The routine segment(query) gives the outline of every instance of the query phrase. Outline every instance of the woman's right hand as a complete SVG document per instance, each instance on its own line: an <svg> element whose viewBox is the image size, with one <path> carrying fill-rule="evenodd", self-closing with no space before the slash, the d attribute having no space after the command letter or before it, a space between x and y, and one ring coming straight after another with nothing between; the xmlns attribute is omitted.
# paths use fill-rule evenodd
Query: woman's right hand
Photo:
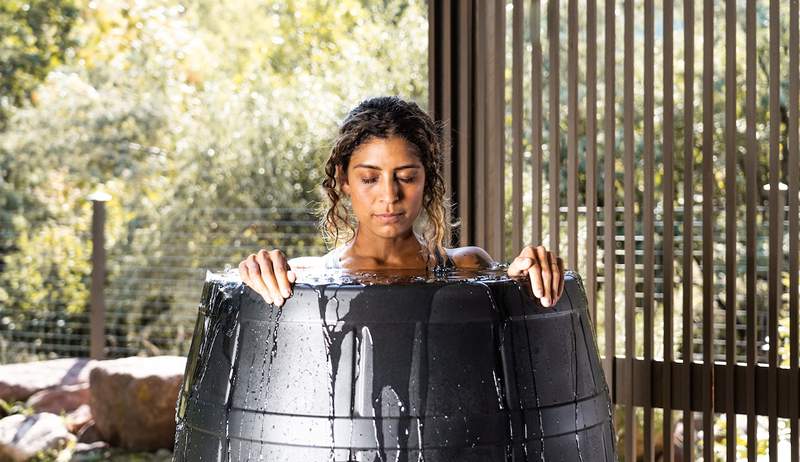
<svg viewBox="0 0 800 462"><path fill-rule="evenodd" d="M291 269L283 252L278 249L268 250L262 249L257 253L249 256L239 264L239 271L242 282L249 286L261 295L267 303L280 306L293 294L292 285L296 279L296 275Z"/></svg>

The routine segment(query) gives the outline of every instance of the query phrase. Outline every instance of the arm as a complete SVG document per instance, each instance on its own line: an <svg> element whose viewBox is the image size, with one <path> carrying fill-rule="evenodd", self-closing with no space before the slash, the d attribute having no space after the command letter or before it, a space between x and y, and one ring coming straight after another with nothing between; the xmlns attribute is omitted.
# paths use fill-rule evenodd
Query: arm
<svg viewBox="0 0 800 462"><path fill-rule="evenodd" d="M477 269L488 268L495 262L487 251L480 247L476 246L469 246L450 249L448 249L448 253L457 268Z"/></svg>

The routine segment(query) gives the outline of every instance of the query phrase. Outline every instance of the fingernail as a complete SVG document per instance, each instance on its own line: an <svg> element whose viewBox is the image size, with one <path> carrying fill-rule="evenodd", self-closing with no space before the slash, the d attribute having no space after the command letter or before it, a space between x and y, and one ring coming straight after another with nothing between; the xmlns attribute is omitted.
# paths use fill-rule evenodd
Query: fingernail
<svg viewBox="0 0 800 462"><path fill-rule="evenodd" d="M290 293L288 289L283 289L282 294L283 292L284 297L287 298L290 296Z"/></svg>
<svg viewBox="0 0 800 462"><path fill-rule="evenodd" d="M543 306L548 307L550 306L550 299L545 297L541 299L541 302Z"/></svg>
<svg viewBox="0 0 800 462"><path fill-rule="evenodd" d="M274 305L275 304L277 306L281 306L283 303L283 298L278 297L275 301Z"/></svg>

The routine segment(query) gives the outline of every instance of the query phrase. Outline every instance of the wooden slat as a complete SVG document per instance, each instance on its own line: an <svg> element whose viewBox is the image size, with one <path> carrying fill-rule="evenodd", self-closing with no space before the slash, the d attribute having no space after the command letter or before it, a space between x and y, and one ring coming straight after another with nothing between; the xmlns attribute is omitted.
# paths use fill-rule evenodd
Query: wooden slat
<svg viewBox="0 0 800 462"><path fill-rule="evenodd" d="M512 30L512 157L512 257L518 255L523 246L523 184L522 180L523 166L522 158L523 96L523 35L524 19L523 0L513 0Z"/></svg>
<svg viewBox="0 0 800 462"><path fill-rule="evenodd" d="M644 0L644 111L643 115L644 129L644 170L643 221L644 271L643 275L644 347L644 358L647 369L646 374L650 375L649 365L653 358L653 346L654 324L653 320L654 300L654 213L654 140L654 12L653 0ZM645 405L643 411L643 449L644 460L649 462L654 460L652 430L653 411L651 406ZM652 387L647 387L645 391L649 402Z"/></svg>
<svg viewBox="0 0 800 462"><path fill-rule="evenodd" d="M664 51L663 49L664 81L663 108L663 170L664 174L663 187L664 233L662 242L663 254L663 265L664 295L663 301L664 363L671 364L673 360L673 320L674 236L673 232L674 216L674 118L673 33L673 0L664 0L663 29ZM665 368L661 390L664 411L663 416L662 435L663 461L672 462L674 458L672 436L672 382L671 368Z"/></svg>
<svg viewBox="0 0 800 462"><path fill-rule="evenodd" d="M777 382L778 354L778 309L780 302L780 265L779 261L782 243L780 239L782 220L779 216L780 193L779 189L780 169L780 85L780 27L779 0L770 0L769 7L769 145L769 251L768 292L769 378L768 382L769 408L769 458L771 462L778 462L778 405Z"/></svg>
<svg viewBox="0 0 800 462"><path fill-rule="evenodd" d="M472 245L473 241L467 230L474 230L474 224L471 208L470 192L471 176L473 169L472 159L470 155L474 141L473 135L474 119L474 112L470 109L474 90L474 75L471 71L473 47L473 35L474 25L473 21L472 0L462 0L456 5L459 11L457 28L459 38L458 53L458 72L459 78L457 107L458 127L458 139L457 150L459 183L458 188L458 197L463 199L457 204L458 210L458 217L461 222L458 246Z"/></svg>
<svg viewBox="0 0 800 462"><path fill-rule="evenodd" d="M532 47L531 51L532 127L531 137L532 153L532 197L532 244L537 245L542 244L542 218L543 214L542 197L543 190L542 185L542 144L543 118L542 71L541 18L541 0L531 0L530 24Z"/></svg>
<svg viewBox="0 0 800 462"><path fill-rule="evenodd" d="M635 167L634 156L634 17L633 0L625 0L624 5L624 95L623 139L624 149L624 219L625 251L624 255L625 269L625 341L626 373L624 382L625 424L625 444L624 448L625 460L633 461L636 453L636 439L635 410L631 398L633 391L633 363L636 347L635 323L636 291L635 287L636 273L635 268L634 187L634 171Z"/></svg>
<svg viewBox="0 0 800 462"><path fill-rule="evenodd" d="M567 65L568 85L568 126L567 149L568 156L567 163L567 202L568 206L567 215L567 244L568 248L567 257L568 268L578 269L578 238L577 211L578 207L577 194L577 178L578 108L577 97L578 87L577 83L578 77L578 43L577 25L578 19L577 0L568 0L568 61Z"/></svg>
<svg viewBox="0 0 800 462"><path fill-rule="evenodd" d="M726 50L725 73L725 151L726 159L725 178L726 200L726 298L726 364L731 365L736 364L736 315L737 309L736 286L737 262L736 258L737 240L737 190L736 186L737 170L736 121L736 30L736 2L727 2L726 7L726 33L725 44ZM734 376L734 367L728 367L726 377L726 454L728 460L736 460L736 417L733 404L735 399Z"/></svg>
<svg viewBox="0 0 800 462"><path fill-rule="evenodd" d="M604 88L605 92L604 123L604 239L604 319L605 349L604 368L607 382L613 391L617 388L612 371L615 354L616 327L615 320L616 315L615 298L615 277L616 267L614 254L615 248L615 210L615 116L615 8L615 0L605 0L605 65Z"/></svg>
<svg viewBox="0 0 800 462"><path fill-rule="evenodd" d="M488 44L486 2L476 2L474 6L475 36L475 106L483 109L474 111L475 153L473 168L474 183L481 186L482 191L485 191L485 171L487 151L487 109L487 62ZM471 196L474 202L473 217L473 229L471 233L474 237L476 245L486 247L486 193L478 193L475 188L471 188Z"/></svg>
<svg viewBox="0 0 800 462"><path fill-rule="evenodd" d="M790 324L790 348L791 390L800 390L798 355L798 312L800 308L798 288L798 279L800 275L800 265L798 261L798 236L800 236L800 218L798 214L800 187L800 113L800 70L798 57L800 53L800 9L798 0L790 0L789 49L789 84L788 111L789 115L788 152L788 170L786 174L788 185L789 241L789 302ZM790 461L797 462L800 458L800 430L798 423L798 393L791 393L788 399L792 410L790 426L791 434Z"/></svg>
<svg viewBox="0 0 800 462"><path fill-rule="evenodd" d="M437 102L439 81L436 62L436 47L428 55L428 76L429 80L428 97L428 107L431 112L435 112ZM438 30L438 16L437 12L438 2L434 1L428 1L428 21L431 26L428 30L428 40L429 44L437 43L437 39L436 34Z"/></svg>
<svg viewBox="0 0 800 462"><path fill-rule="evenodd" d="M505 203L504 197L505 173L505 77L505 0L493 0L485 2L487 19L487 83L487 149L485 153L486 169L483 183L486 193L485 213L486 249L495 260L505 261L504 231Z"/></svg>
<svg viewBox="0 0 800 462"><path fill-rule="evenodd" d="M757 392L755 375L756 359L756 260L757 253L756 228L756 199L759 193L757 184L758 160L759 155L756 140L756 26L756 0L746 0L746 102L745 107L747 123L746 143L747 147L746 176L747 191L746 204L746 299L747 322L746 333L747 377L746 383L747 395L747 449L748 461L755 462L757 457L757 423L755 411L755 397Z"/></svg>
<svg viewBox="0 0 800 462"><path fill-rule="evenodd" d="M451 135L450 124L453 119L453 70L452 55L453 51L452 38L452 27L453 19L452 2L447 1L441 3L441 17L439 21L441 47L438 58L441 62L441 79L437 101L442 106L434 112L439 114L446 127L442 132L442 146L451 146ZM453 181L451 169L445 167L444 176L446 191L446 197L452 197L452 187ZM444 165L450 165L452 161L450 149L443 149Z"/></svg>
<svg viewBox="0 0 800 462"><path fill-rule="evenodd" d="M595 330L597 328L597 302L596 298L597 282L597 182L597 68L596 55L597 36L596 0L587 0L586 7L586 109L586 185L587 229L586 250L587 299Z"/></svg>
<svg viewBox="0 0 800 462"><path fill-rule="evenodd" d="M665 369L670 369L672 394L671 400L678 407L690 406L693 411L702 412L708 397L702 384L702 377L705 372L703 364L694 362L688 367L682 362L672 362L668 368L663 361L652 361L649 367L652 372L652 379L647 373L648 368L643 359L635 358L633 362L634 390L632 397L634 405L640 407L648 404L645 399L645 390L652 381L659 382L664 381ZM747 365L733 365L736 394L734 405L734 411L739 414L746 412L747 398L744 392L744 383L747 378ZM728 411L727 404L724 398L728 365L723 362L713 365L719 386L713 389L717 411L724 413ZM799 390L791 388L792 371L785 368L777 368L777 387L779 396L786 396ZM757 395L755 408L757 415L767 415L769 397L765 395ZM769 369L767 365L760 365L755 368L757 382L765 387L768 379ZM618 380L622 380L625 373L627 358L615 358L615 372ZM690 402L686 402L681 389L682 385L690 378L693 385ZM787 406L780 406L777 414L779 418L787 418L798 409L791 409ZM651 394L652 400L648 403L655 408L660 408L664 405L659 393Z"/></svg>
<svg viewBox="0 0 800 462"><path fill-rule="evenodd" d="M693 262L692 258L693 244L693 212L694 202L693 171L694 129L687 129L694 126L694 0L684 0L683 6L684 24L684 115L683 119L684 133L684 185L683 194L684 198L682 274L683 278L683 307L683 362L688 367L693 361L693 303L692 298ZM687 404L683 409L683 453L689 461L694 460L694 424L691 407ZM691 376L682 385L684 402L691 403Z"/></svg>
<svg viewBox="0 0 800 462"><path fill-rule="evenodd" d="M549 115L548 142L550 159L549 166L550 200L549 215L550 250L557 254L562 254L559 250L560 202L559 190L560 160L560 74L559 66L560 60L560 9L559 0L549 0L548 5L549 74Z"/></svg>
<svg viewBox="0 0 800 462"><path fill-rule="evenodd" d="M714 197L713 145L714 125L713 87L714 17L714 0L704 0L703 21L704 28L703 39L703 129L702 140L703 148L702 175L703 187L702 192L703 202L702 207L703 241L702 245L703 317L702 331L703 339L703 363L704 367L703 384L707 399L703 414L703 448L704 460L714 460L714 434L713 427L714 421L713 378L714 348L713 341L714 277L713 267L714 215L713 207Z"/></svg>

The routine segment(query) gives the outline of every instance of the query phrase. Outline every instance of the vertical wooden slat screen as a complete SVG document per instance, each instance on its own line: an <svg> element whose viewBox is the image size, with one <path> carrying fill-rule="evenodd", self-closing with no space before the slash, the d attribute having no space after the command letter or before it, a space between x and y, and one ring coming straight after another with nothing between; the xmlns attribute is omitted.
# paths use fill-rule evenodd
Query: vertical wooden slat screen
<svg viewBox="0 0 800 462"><path fill-rule="evenodd" d="M713 460L714 450L714 431L713 356L713 308L714 302L713 239L714 224L713 215L714 177L713 166L714 146L713 148L714 120L713 96L714 0L705 0L703 20L704 27L703 38L703 87L702 180L703 184L702 191L702 257L703 297L702 301L703 313L702 329L703 347L703 377L702 381L704 393L703 422L703 450L704 460Z"/></svg>
<svg viewBox="0 0 800 462"><path fill-rule="evenodd" d="M788 182L789 246L789 291L790 347L790 368L792 372L790 386L791 391L800 389L798 354L798 312L800 308L798 288L798 279L800 275L798 259L800 236L800 218L798 214L798 204L800 193L800 129L799 125L800 117L800 66L800 9L798 0L791 0L789 14L789 65L788 130L788 170L786 174ZM790 458L792 462L800 461L800 430L798 424L800 400L797 394L791 394L789 401L791 409L790 436L792 441Z"/></svg>
<svg viewBox="0 0 800 462"><path fill-rule="evenodd" d="M747 320L746 335L747 376L746 380L747 420L747 456L749 461L754 462L757 456L756 448L757 444L756 395L756 260L756 199L758 192L757 180L758 164L758 146L756 142L756 31L755 0L747 0L746 7L746 117L747 121L746 146L747 156L746 181L747 185L746 214L746 301Z"/></svg>
<svg viewBox="0 0 800 462"><path fill-rule="evenodd" d="M769 239L768 296L769 312L768 316L769 344L768 402L769 426L769 458L771 462L778 462L778 417L778 394L777 379L778 357L778 325L777 318L780 301L779 280L779 242L782 225L778 227L779 203L779 174L780 170L779 149L780 124L775 122L780 120L779 81L779 27L769 27L769 195L769 214L768 223ZM769 18L773 25L780 24L779 0L769 0Z"/></svg>
<svg viewBox="0 0 800 462"><path fill-rule="evenodd" d="M548 178L550 186L549 199L549 217L550 249L559 253L560 194L559 184L560 172L560 72L559 68L560 58L560 0L549 0L547 8L547 25L549 48L549 113L548 134L549 174Z"/></svg>
<svg viewBox="0 0 800 462"><path fill-rule="evenodd" d="M616 7L615 0L605 0L605 42L604 59L605 63L604 134L604 237L603 241L604 263L603 277L604 289L605 346L604 367L606 378L613 395L616 396L616 384L613 373L614 359L616 355L616 329L615 276L616 272L615 253L616 246L615 237L616 204L615 193L615 151L616 147L615 104L615 47L616 25L615 21Z"/></svg>
<svg viewBox="0 0 800 462"><path fill-rule="evenodd" d="M512 228L512 254L516 255L520 252L523 246L523 184L522 180L523 172L522 151L523 147L522 131L523 123L523 49L524 45L523 40L524 13L523 8L523 0L514 0L513 5L512 36L512 132L513 141L512 162L513 167L512 204L513 209L512 214L513 219Z"/></svg>
<svg viewBox="0 0 800 462"><path fill-rule="evenodd" d="M623 89L624 113L623 117L624 173L624 192L623 196L625 248L624 258L625 294L625 372L622 387L624 399L622 401L625 407L625 436L624 456L627 461L633 460L636 452L636 440L633 436L636 431L635 408L633 403L634 379L633 366L636 353L635 316L636 294L635 282L636 274L635 270L634 189L634 100L634 70L633 66L634 46L634 34L633 0L624 0L624 42Z"/></svg>
<svg viewBox="0 0 800 462"><path fill-rule="evenodd" d="M694 202L693 173L694 168L693 155L693 131L684 129L683 146L684 166L682 255L683 293L682 308L683 330L682 350L684 370L690 371L693 360L693 316L692 291L693 269L692 265L693 241ZM684 52L683 127L694 127L694 0L684 0L683 5ZM680 386L684 403L683 408L683 453L690 458L694 451L694 420L692 412L692 374L687 374L686 378Z"/></svg>
<svg viewBox="0 0 800 462"><path fill-rule="evenodd" d="M542 196L543 192L542 183L542 170L543 116L542 105L543 101L542 90L542 64L543 60L541 38L541 0L532 0L530 17L531 39L532 44L531 51L531 104L532 112L531 119L532 171L531 175L532 181L531 189L532 193L532 237L531 242L537 244L542 243L542 226L543 206Z"/></svg>
<svg viewBox="0 0 800 462"><path fill-rule="evenodd" d="M654 214L650 212L654 210L654 44L654 9L653 0L644 0L644 107L643 111L644 137L643 155L644 191L642 210L644 255L643 294L644 328L643 338L645 367L643 373L646 378L652 377L653 344L654 326L653 320L654 296ZM646 386L644 390L645 405L643 415L643 452L645 461L654 460L653 450L652 423L653 419L652 398L652 387Z"/></svg>
<svg viewBox="0 0 800 462"><path fill-rule="evenodd" d="M673 211L674 203L674 130L673 116L674 106L673 87L674 83L673 70L673 34L674 6L672 0L664 0L663 10L663 30L664 34L663 61L664 74L662 151L663 155L663 230L672 230L674 223ZM673 279L674 237L672 232L665 232L662 240L663 260L663 316L664 364L673 364ZM662 379L663 429L671 429L662 433L663 461L673 462L672 425L672 367L665 367Z"/></svg>
<svg viewBox="0 0 800 462"><path fill-rule="evenodd" d="M736 6L734 2L726 4L725 39L726 54L725 65L725 161L726 217L725 221L726 265L725 326L726 364L736 364L736 333L735 329L737 308L736 285L737 263L736 259L737 225L737 203L736 171L737 165L736 134L736 18ZM725 397L727 410L726 415L726 423L736 422L735 404L734 368L730 367L726 371L726 379ZM736 425L728 424L726 428L726 441L736 441ZM727 444L726 456L728 460L736 460L736 444Z"/></svg>
<svg viewBox="0 0 800 462"><path fill-rule="evenodd" d="M621 458L651 460L739 459L758 460L758 432L768 431L766 450L770 460L798 460L800 421L800 313L798 288L800 249L800 0L752 0L720 2L712 0L604 0L598 15L597 0L430 0L430 112L445 124L447 178L456 216L461 222L458 244L484 246L496 260L511 261L523 245L545 243L584 276L592 320L602 347L603 367L623 424L616 428L625 443L617 448ZM784 453L781 431L786 421L791 434ZM702 418L702 438L698 445L695 417ZM506 50L506 23L510 24L510 50ZM507 175L512 183L507 194L503 181ZM680 424L682 443L673 438ZM559 68L563 53L567 69ZM615 39L620 25L622 44Z"/></svg>
<svg viewBox="0 0 800 462"><path fill-rule="evenodd" d="M571 268L578 268L578 236L577 213L578 209L577 186L577 172L578 162L577 155L578 133L578 86L577 82L578 78L578 40L577 27L578 15L577 6L578 0L568 0L568 92L568 127L567 148L568 152L567 169L567 203L568 207L567 258L567 265Z"/></svg>
<svg viewBox="0 0 800 462"><path fill-rule="evenodd" d="M597 37L596 0L586 0L586 114L586 207L587 211L586 224L587 233L586 244L586 261L587 297L592 319L596 330L597 316L597 302L596 298L597 284L597 208L596 179L598 174L597 167L597 57L596 49Z"/></svg>
<svg viewBox="0 0 800 462"><path fill-rule="evenodd" d="M486 250L496 259L502 261L506 260L504 241L505 214L505 65L505 2L478 2L478 4L485 5L487 22L487 47L486 51L487 77L486 81L487 89L486 107L487 111L487 146L483 155L486 166L483 185L486 189L486 208L484 214L486 234Z"/></svg>

